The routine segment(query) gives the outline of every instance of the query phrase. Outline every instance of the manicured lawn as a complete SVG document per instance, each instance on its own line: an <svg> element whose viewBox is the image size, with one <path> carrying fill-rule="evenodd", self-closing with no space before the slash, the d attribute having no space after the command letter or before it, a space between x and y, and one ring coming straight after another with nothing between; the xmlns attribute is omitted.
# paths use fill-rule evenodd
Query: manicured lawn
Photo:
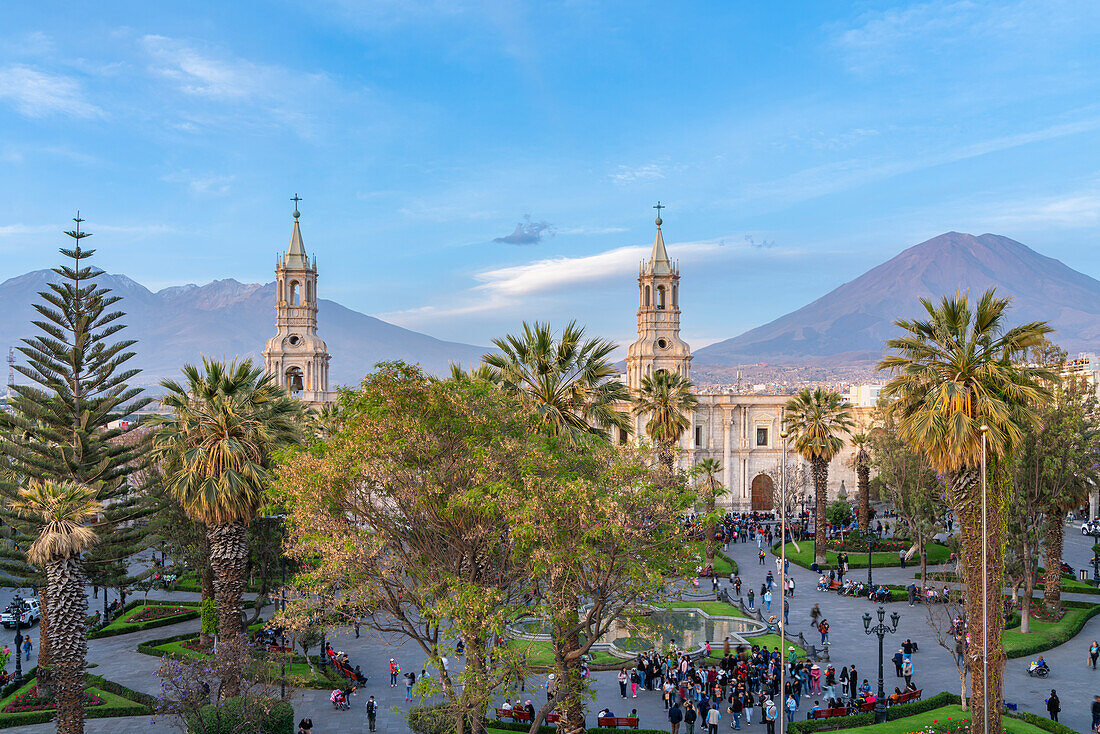
<svg viewBox="0 0 1100 734"><path fill-rule="evenodd" d="M507 642L507 646L520 650L526 650L528 664L533 666L548 667L555 665L555 658L551 641L527 640L512 639ZM593 663L601 665L606 664L625 663L626 661L602 651L594 651L589 654Z"/></svg>
<svg viewBox="0 0 1100 734"><path fill-rule="evenodd" d="M732 573L737 573L737 564L727 557L721 552L721 543L716 543L715 572L718 576L727 577ZM705 541L691 541L690 545L693 549L698 560L698 565L701 566L705 565Z"/></svg>
<svg viewBox="0 0 1100 734"><path fill-rule="evenodd" d="M745 637L750 645L757 645L769 648L774 648L780 645L780 636L776 634L766 634L757 636ZM716 659L721 659L723 655L721 643L713 646L712 652L710 657ZM790 637L787 637L787 647L794 645L796 653L800 656L805 655L805 650L798 645L793 643ZM736 651L736 646L731 640L731 649Z"/></svg>
<svg viewBox="0 0 1100 734"><path fill-rule="evenodd" d="M949 705L937 709L879 724L841 730L845 732L866 732L870 734L906 734L910 732L918 732L924 727L937 721L942 724L949 721L956 722L962 719L969 720L970 715L958 705ZM1044 730L1020 720L1004 716L1002 720L1006 730L1011 734L1045 734Z"/></svg>
<svg viewBox="0 0 1100 734"><path fill-rule="evenodd" d="M787 558L793 563L806 568L810 567L814 559L813 542L798 543L801 550L797 550L792 542L787 544ZM932 565L944 563L949 559L951 551L945 545L931 544L927 547L928 563ZM896 567L900 566L899 558L896 552L874 552L872 558L874 567ZM849 569L867 568L867 553L849 552ZM837 553L833 551L826 551L827 567L835 568L837 563ZM907 567L919 567L919 559L915 558L906 562Z"/></svg>
<svg viewBox="0 0 1100 734"><path fill-rule="evenodd" d="M659 605L665 608L672 609L698 609L712 616L724 616L745 618L749 618L736 607L732 605L717 601L683 601L681 602L673 602Z"/></svg>
<svg viewBox="0 0 1100 734"><path fill-rule="evenodd" d="M146 610L156 608L176 608L180 610L178 615L173 615L169 618L181 621L198 616L198 609L194 607L184 607L162 602L142 605L136 607L107 625L103 630L128 629L137 629L140 623L132 623L128 621L139 615Z"/></svg>
<svg viewBox="0 0 1100 734"><path fill-rule="evenodd" d="M301 679L300 683L302 687L324 688L332 685L331 680L318 670L317 665L312 671L306 662L297 662L305 659L299 655L295 655L295 661L288 665L287 672L288 677L296 677ZM183 646L188 641L175 641L156 646L156 650L164 650L169 656L179 659L196 658L204 656L205 654ZM276 674L281 673L281 662L273 661L272 665Z"/></svg>
<svg viewBox="0 0 1100 734"><path fill-rule="evenodd" d="M104 703L87 707L88 712L110 708L116 710L134 708L148 713L148 708L137 702L93 686L86 686L85 691L99 697ZM28 712L3 712L3 708L20 695L26 692L37 683L32 677L22 687L0 701L0 729L13 725L12 721L18 721L18 717L25 717Z"/></svg>
<svg viewBox="0 0 1100 734"><path fill-rule="evenodd" d="M1055 623L1044 622L1033 619L1030 620L1030 633L1023 634L1018 626L1003 633L1003 645L1007 658L1019 657L1055 647L1067 641L1074 629L1078 629L1090 615L1091 608L1065 607L1065 613L1061 620Z"/></svg>

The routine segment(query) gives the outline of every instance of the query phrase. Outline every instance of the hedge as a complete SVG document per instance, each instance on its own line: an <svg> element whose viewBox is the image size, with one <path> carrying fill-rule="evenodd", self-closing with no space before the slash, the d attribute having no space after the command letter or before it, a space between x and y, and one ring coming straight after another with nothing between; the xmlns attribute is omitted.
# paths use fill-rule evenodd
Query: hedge
<svg viewBox="0 0 1100 734"><path fill-rule="evenodd" d="M187 611L167 618L137 623L122 623L127 626L109 629L110 625L118 622L121 617L139 606L145 606L147 603L143 598L127 604L120 615L114 620L103 627L88 632L88 639L96 639L156 628L194 619L199 616L198 608L199 602L188 601L178 602L162 602L154 600L149 606L164 606L195 607L194 611Z"/></svg>
<svg viewBox="0 0 1100 734"><path fill-rule="evenodd" d="M241 722L241 709L251 705L250 701L242 697L224 699L218 707L212 704L202 708L198 715L202 721L192 720L188 722L188 733L216 734L237 731ZM294 734L294 710L290 703L279 700L259 724L258 729L249 725L249 731L254 731L258 734ZM222 727L223 719L228 719Z"/></svg>
<svg viewBox="0 0 1100 734"><path fill-rule="evenodd" d="M85 686L102 690L133 702L134 706L120 706L104 705L85 708L85 719L124 717L129 716L146 716L152 714L155 698L151 695L138 692L98 676L85 674ZM8 728L49 722L55 718L56 710L41 710L28 712L0 714L0 728ZM18 689L10 683L4 690L2 698L6 698ZM27 684L33 676L34 668L30 675L26 675L20 687Z"/></svg>
<svg viewBox="0 0 1100 734"><path fill-rule="evenodd" d="M438 713L448 706L444 703L414 706L407 711L406 717L409 728L416 734L453 734L453 729L444 725L447 720L439 717ZM527 733L530 729L530 724L492 719L485 719L486 728ZM585 734L623 734L623 729L605 728L587 728ZM640 728L636 730L627 730L634 734L668 734L665 729L660 730ZM539 727L538 734L558 734L558 727L543 724Z"/></svg>
<svg viewBox="0 0 1100 734"><path fill-rule="evenodd" d="M1100 605L1082 601L1067 600L1062 602L1063 607L1083 609L1088 610L1060 633L1046 640L1036 640L1033 644L1016 647L1010 652L1006 649L1006 658L1013 658L1023 657L1048 650L1066 643L1078 634L1088 620L1100 613Z"/></svg>
<svg viewBox="0 0 1100 734"><path fill-rule="evenodd" d="M874 724L874 713L870 712L826 719L790 722L786 729L797 734L807 734L811 732L828 731L866 726ZM942 692L925 699L888 707L886 712L888 721L915 715L950 704L959 702L959 695Z"/></svg>
<svg viewBox="0 0 1100 734"><path fill-rule="evenodd" d="M1018 719L1054 734L1076 734L1076 731L1065 725L1047 718L1028 712L1016 712L1006 711L1005 714L1011 718Z"/></svg>
<svg viewBox="0 0 1100 734"><path fill-rule="evenodd" d="M159 645L187 640L198 637L195 632L188 632L165 638L154 639L141 643L137 646L137 652L145 654L160 657L164 657L169 655L168 651L157 649Z"/></svg>

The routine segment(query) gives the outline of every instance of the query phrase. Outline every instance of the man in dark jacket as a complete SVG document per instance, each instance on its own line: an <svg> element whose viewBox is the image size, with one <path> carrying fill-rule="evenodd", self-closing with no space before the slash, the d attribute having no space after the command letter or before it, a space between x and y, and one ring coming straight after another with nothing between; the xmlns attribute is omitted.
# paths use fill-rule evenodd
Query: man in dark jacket
<svg viewBox="0 0 1100 734"><path fill-rule="evenodd" d="M671 734L678 734L680 724L683 718L683 713L677 701L669 710L668 716L670 723L670 728Z"/></svg>
<svg viewBox="0 0 1100 734"><path fill-rule="evenodd" d="M1058 722L1058 715L1060 711L1060 700L1057 695L1056 690L1052 689L1049 697L1046 702L1046 706L1051 720Z"/></svg>
<svg viewBox="0 0 1100 734"><path fill-rule="evenodd" d="M902 649L900 649L892 656L892 662L894 663L896 670L896 676L901 678L902 672L902 665L904 661L904 657Z"/></svg>

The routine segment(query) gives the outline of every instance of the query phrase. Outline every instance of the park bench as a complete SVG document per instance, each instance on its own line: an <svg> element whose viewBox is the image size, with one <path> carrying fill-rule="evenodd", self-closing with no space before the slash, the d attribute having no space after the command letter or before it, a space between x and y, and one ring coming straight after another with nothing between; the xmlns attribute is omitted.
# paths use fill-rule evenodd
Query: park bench
<svg viewBox="0 0 1100 734"><path fill-rule="evenodd" d="M857 713L865 713L874 711L877 702L871 701L867 701L860 704L858 708Z"/></svg>
<svg viewBox="0 0 1100 734"><path fill-rule="evenodd" d="M531 718L527 711L523 708L516 707L511 710L511 715L514 721L519 722L530 722Z"/></svg>
<svg viewBox="0 0 1100 734"><path fill-rule="evenodd" d="M921 699L923 689L919 689L914 691L910 691L902 694L896 698L895 703L899 704Z"/></svg>
<svg viewBox="0 0 1100 734"><path fill-rule="evenodd" d="M506 718L513 718L513 709L497 708L495 711L495 715L498 720Z"/></svg>
<svg viewBox="0 0 1100 734"><path fill-rule="evenodd" d="M545 719L544 719L546 723L558 723L560 720L560 714L556 712L551 712L546 715Z"/></svg>
<svg viewBox="0 0 1100 734"><path fill-rule="evenodd" d="M846 716L849 710L847 707L837 707L833 708L821 709L810 712L808 719L824 719L828 718Z"/></svg>
<svg viewBox="0 0 1100 734"><path fill-rule="evenodd" d="M638 729L639 723L639 719L635 717L603 717L598 717L597 723L600 728L612 728L625 727Z"/></svg>
<svg viewBox="0 0 1100 734"><path fill-rule="evenodd" d="M843 587L840 581L835 579L829 583L828 587L828 591L832 592L833 591L838 591Z"/></svg>

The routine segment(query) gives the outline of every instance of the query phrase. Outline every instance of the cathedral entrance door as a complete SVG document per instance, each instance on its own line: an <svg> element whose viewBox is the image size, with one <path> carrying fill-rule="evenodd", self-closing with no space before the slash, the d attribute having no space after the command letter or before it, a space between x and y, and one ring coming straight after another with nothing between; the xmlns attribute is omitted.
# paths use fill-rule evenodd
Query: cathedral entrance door
<svg viewBox="0 0 1100 734"><path fill-rule="evenodd" d="M751 483L751 507L752 511L769 511L773 509L774 484L770 476L763 474L755 476Z"/></svg>

